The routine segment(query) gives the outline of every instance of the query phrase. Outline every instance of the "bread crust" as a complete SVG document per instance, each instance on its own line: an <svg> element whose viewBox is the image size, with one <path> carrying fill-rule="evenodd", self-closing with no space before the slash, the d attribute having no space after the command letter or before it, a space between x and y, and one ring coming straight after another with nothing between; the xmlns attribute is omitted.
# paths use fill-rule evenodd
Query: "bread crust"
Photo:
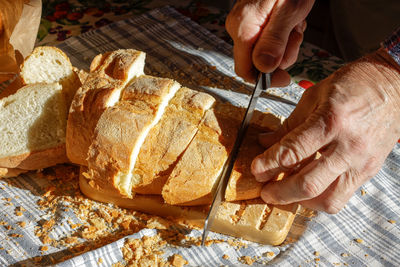
<svg viewBox="0 0 400 267"><path fill-rule="evenodd" d="M73 99L70 109L67 124L67 136L66 141L67 155L71 162L81 165L87 166L87 155L89 147L93 139L94 130L98 120L107 107L113 106L118 99L121 91L124 88L131 78L132 73L142 74L145 57L145 53L130 49L110 52L96 56L91 65L91 71L87 76L84 83L78 90ZM136 67L138 69L133 71Z"/></svg>
<svg viewBox="0 0 400 267"><path fill-rule="evenodd" d="M5 168L16 168L26 170L35 170L49 167L57 164L64 163L68 163L69 161L66 155L65 143L51 148L37 151L32 151L28 153L23 154L4 158L0 159L0 167Z"/></svg>

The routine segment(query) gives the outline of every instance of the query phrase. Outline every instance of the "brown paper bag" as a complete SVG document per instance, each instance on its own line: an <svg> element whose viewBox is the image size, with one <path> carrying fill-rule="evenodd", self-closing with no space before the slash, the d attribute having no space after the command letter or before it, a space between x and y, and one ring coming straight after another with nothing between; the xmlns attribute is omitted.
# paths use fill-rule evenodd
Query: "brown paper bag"
<svg viewBox="0 0 400 267"><path fill-rule="evenodd" d="M23 60L33 49L40 22L42 4L41 0L0 0L0 79L0 83L13 78L19 73L19 66Z"/></svg>

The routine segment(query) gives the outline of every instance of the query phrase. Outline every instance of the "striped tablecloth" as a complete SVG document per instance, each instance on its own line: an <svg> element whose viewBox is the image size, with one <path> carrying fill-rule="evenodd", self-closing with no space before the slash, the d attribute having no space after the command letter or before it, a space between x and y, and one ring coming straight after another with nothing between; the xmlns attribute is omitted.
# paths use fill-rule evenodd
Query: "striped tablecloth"
<svg viewBox="0 0 400 267"><path fill-rule="evenodd" d="M381 170L375 177L360 188L342 211L335 215L319 213L314 218L298 215L286 241L282 246L274 247L248 242L248 246L238 248L225 242L205 247L168 247L162 256L166 258L175 253L182 255L188 262L188 266L239 266L243 264L239 259L243 256L250 256L257 260L253 264L260 266L266 263L277 266L344 266L400 266L400 146L396 145ZM72 64L79 68L87 69L93 57L102 52L123 48L133 48L147 52L145 73L170 76L191 88L205 90L222 99L237 105L245 105L249 97L244 93L252 88L236 77L233 70L232 47L200 26L169 7L164 7L127 20L117 22L69 39L57 46L70 56ZM63 255L70 254L61 247L51 247L45 251L39 238L34 234L34 230L48 215L41 210L37 204L49 182L36 178L34 174L29 174L10 179L0 180L0 223L0 265L34 265L33 257L41 256L40 265L52 265L52 258L59 262ZM116 241L57 264L61 266L109 266L123 259L121 249L127 236ZM257 104L259 110L269 110L278 115L288 116L294 107L264 98ZM272 88L269 92L297 102L304 90L293 83L285 88ZM60 222L52 232L53 239L72 230L66 225ZM77 219L66 210L58 214L57 222ZM155 235L156 229L144 229L128 238L137 238L147 235ZM24 227L17 227L22 218L16 214L15 207L24 207L23 218L29 223ZM176 229L189 236L199 236L202 232L195 230ZM211 238L228 240L228 237L212 233ZM228 90L214 87L215 84L223 84ZM224 254L228 255L227 259L221 258Z"/></svg>

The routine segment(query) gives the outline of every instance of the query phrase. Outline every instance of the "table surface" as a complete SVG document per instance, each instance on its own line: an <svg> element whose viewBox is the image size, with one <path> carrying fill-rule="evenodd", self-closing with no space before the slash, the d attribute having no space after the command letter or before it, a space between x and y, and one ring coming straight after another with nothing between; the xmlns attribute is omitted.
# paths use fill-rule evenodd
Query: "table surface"
<svg viewBox="0 0 400 267"><path fill-rule="evenodd" d="M44 6L42 22L36 45L56 45L66 52L75 66L86 69L95 55L102 52L119 48L135 48L147 52L146 73L168 75L193 88L207 91L236 105L245 105L248 98L244 93L252 88L234 75L230 40L223 28L226 11L191 1L108 1L52 1ZM0 180L0 265L41 265L58 264L62 266L109 266L123 259L121 250L127 239L164 234L162 227L151 225L145 215L88 200L79 194L76 167L62 165L39 173L33 172L14 178ZM325 266L399 266L400 237L400 170L400 148L398 144L390 154L382 169L372 180L361 187L342 211L335 216L317 212L312 217L304 213L297 217L285 243L278 247L265 246L249 242L235 243L232 238L212 233L211 238L225 241L204 248L177 242L161 235L169 244L162 252L164 259L178 253L185 258L190 266L237 266L245 263L243 256L250 256L255 265L269 264L279 266L314 266L318 264ZM311 44L303 44L297 62L290 70L294 82L286 88L272 89L269 92L296 102L301 96L303 89L296 84L302 80L317 82L339 67L343 62ZM257 107L262 110L269 110L278 115L288 116L294 107L262 98ZM200 231L181 228L173 225L173 229L187 241L199 236ZM97 222L106 220L103 214L124 213L129 226L123 221L113 221L105 226ZM98 231L100 238L94 237L92 230ZM154 40L155 35L164 42ZM163 7L167 4L174 8ZM221 258L225 254L229 259Z"/></svg>

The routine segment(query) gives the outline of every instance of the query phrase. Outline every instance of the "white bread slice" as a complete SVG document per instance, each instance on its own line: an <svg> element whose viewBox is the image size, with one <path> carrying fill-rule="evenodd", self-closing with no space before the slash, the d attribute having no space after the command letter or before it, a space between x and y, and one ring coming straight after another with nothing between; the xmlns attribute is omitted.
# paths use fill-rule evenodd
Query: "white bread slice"
<svg viewBox="0 0 400 267"><path fill-rule="evenodd" d="M87 166L87 155L89 147L93 139L94 130L99 118L106 108L114 105L119 100L121 91L132 78L143 74L145 58L145 53L131 49L119 50L98 55L94 58L90 67L91 72L88 74L81 72L79 77L85 80L81 88L79 88L72 102L68 118L67 129L67 138L66 145L68 158L73 163Z"/></svg>
<svg viewBox="0 0 400 267"><path fill-rule="evenodd" d="M174 168L171 174L163 188L162 195L166 203L173 205L202 205L211 203L212 193L215 184L220 174L235 141L237 132L240 125L240 120L244 110L230 105L219 104L213 109L207 112L203 121L199 126L199 130L194 138Z"/></svg>
<svg viewBox="0 0 400 267"><path fill-rule="evenodd" d="M182 87L171 100L165 111L163 116L158 124L152 128L141 148L133 173L134 179L142 182L132 189L134 192L142 194L161 194L162 189L179 157L186 148L198 130L198 126L202 119L206 110L210 109L216 100L210 95Z"/></svg>
<svg viewBox="0 0 400 267"><path fill-rule="evenodd" d="M67 105L69 106L73 98L75 93L81 84L77 74L73 70L71 63L67 55L61 50L55 47L45 46L41 46L35 48L30 55L26 58L21 66L20 76L24 84L47 83L59 82L62 86L64 95L65 95Z"/></svg>
<svg viewBox="0 0 400 267"><path fill-rule="evenodd" d="M24 86L14 94L4 98L0 99L0 167L31 170L43 168L68 161L65 154L65 136L67 108L61 85L57 83L39 83Z"/></svg>
<svg viewBox="0 0 400 267"><path fill-rule="evenodd" d="M99 188L105 188L111 187L122 196L131 197L132 193L131 188L142 181L133 180L132 172L141 146L152 127L157 124L161 118L168 103L180 87L179 83L169 79L160 78L143 75L132 80L122 93L120 101L113 107L108 108L100 117L95 130L94 139L89 149L88 158L89 175Z"/></svg>
<svg viewBox="0 0 400 267"><path fill-rule="evenodd" d="M258 200L236 202L232 203L224 202L220 206L211 228L212 231L229 235L268 245L279 245L284 241L290 229L297 212L299 205L293 204L282 206L270 206ZM184 207L169 205L164 202L161 196L155 195L142 195L138 194L131 198L122 197L109 188L100 188L96 187L92 180L85 178L87 171L85 167L81 167L79 182L80 188L84 195L98 201L108 203L112 203L121 207L135 210L172 219L196 227L203 227L209 206Z"/></svg>

